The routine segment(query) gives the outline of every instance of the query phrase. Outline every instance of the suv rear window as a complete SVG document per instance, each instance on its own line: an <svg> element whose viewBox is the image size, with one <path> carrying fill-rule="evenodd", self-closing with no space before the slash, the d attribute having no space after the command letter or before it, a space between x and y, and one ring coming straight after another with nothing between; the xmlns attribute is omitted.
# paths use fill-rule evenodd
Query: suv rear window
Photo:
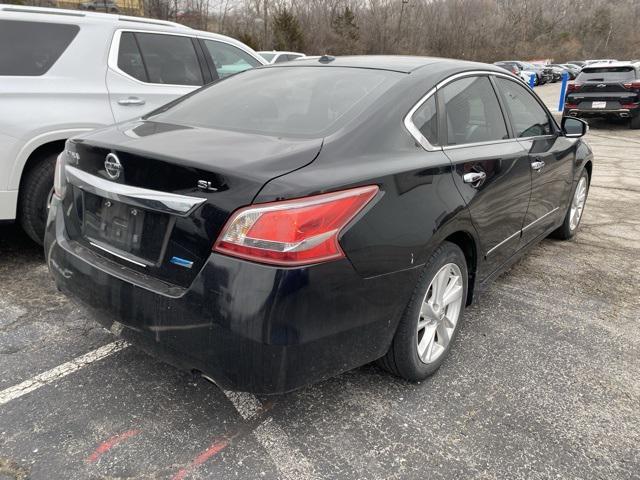
<svg viewBox="0 0 640 480"><path fill-rule="evenodd" d="M39 76L44 74L53 66L75 37L80 29L77 25L22 21L0 20L0 75L9 76Z"/></svg>
<svg viewBox="0 0 640 480"><path fill-rule="evenodd" d="M636 78L635 69L630 66L624 66L622 67L585 67L577 77L576 81L620 81L633 80Z"/></svg>
<svg viewBox="0 0 640 480"><path fill-rule="evenodd" d="M213 84L193 95L185 97L148 115L155 121L217 129L249 132L268 135L317 137L353 117L355 111L361 111L378 100L388 87L404 76L396 72L368 69L340 67L319 68L302 66L248 70Z"/></svg>

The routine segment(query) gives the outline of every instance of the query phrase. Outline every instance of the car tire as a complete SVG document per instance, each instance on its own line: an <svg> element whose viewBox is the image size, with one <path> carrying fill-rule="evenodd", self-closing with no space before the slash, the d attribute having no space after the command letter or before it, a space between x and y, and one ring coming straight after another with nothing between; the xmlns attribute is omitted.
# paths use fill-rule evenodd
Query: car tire
<svg viewBox="0 0 640 480"><path fill-rule="evenodd" d="M35 242L41 245L43 244L44 235L48 211L48 207L53 188L55 166L57 154L50 154L43 158L26 173L21 183L19 197L19 221L22 227L29 237Z"/></svg>
<svg viewBox="0 0 640 480"><path fill-rule="evenodd" d="M445 242L433 252L423 269L413 293L400 321L388 352L377 362L381 367L394 374L410 381L421 381L436 372L447 356L461 326L466 303L468 283L468 274L465 256L458 246L449 242ZM448 299L444 297L444 292L448 292Z"/></svg>
<svg viewBox="0 0 640 480"><path fill-rule="evenodd" d="M577 231L581 221L589 189L589 175L584 169L572 193L571 202L568 208L562 225L550 235L561 240L567 240L573 238Z"/></svg>
<svg viewBox="0 0 640 480"><path fill-rule="evenodd" d="M640 129L640 115L635 115L637 116L631 117L630 124L630 128L633 129Z"/></svg>

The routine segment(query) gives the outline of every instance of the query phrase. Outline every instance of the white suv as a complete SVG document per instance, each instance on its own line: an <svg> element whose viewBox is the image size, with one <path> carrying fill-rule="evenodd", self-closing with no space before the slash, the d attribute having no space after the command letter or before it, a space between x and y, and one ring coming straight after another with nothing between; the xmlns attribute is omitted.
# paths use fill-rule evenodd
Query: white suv
<svg viewBox="0 0 640 480"><path fill-rule="evenodd" d="M137 117L217 79L266 63L258 54L242 43L228 37L195 30L170 22L116 15L0 4L0 221L18 219L26 232L37 242L42 243L48 202L53 183L55 159L67 138L89 130Z"/></svg>

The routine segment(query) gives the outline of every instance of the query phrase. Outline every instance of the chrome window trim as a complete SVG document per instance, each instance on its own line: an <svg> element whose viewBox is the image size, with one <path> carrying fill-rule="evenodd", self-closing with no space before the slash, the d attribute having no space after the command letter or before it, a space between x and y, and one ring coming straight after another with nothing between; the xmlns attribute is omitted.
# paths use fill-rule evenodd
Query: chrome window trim
<svg viewBox="0 0 640 480"><path fill-rule="evenodd" d="M89 241L90 244L95 247L109 254L121 259L132 263L138 266L147 268L147 265L129 258L103 246L96 243L92 241Z"/></svg>
<svg viewBox="0 0 640 480"><path fill-rule="evenodd" d="M500 247L511 240L515 237L521 235L522 231L523 230L518 230L513 234L508 237L487 251L486 256L488 256Z"/></svg>
<svg viewBox="0 0 640 480"><path fill-rule="evenodd" d="M443 147L434 146L426 139L415 125L412 118L416 111L427 101L434 95L437 90L437 86L433 88L416 103L405 116L404 121L405 127L417 142L427 151L432 151L441 150Z"/></svg>
<svg viewBox="0 0 640 480"><path fill-rule="evenodd" d="M80 189L106 198L146 209L178 216L187 216L197 207L207 200L204 198L194 197L164 192L126 185L106 180L83 171L68 164L65 168L67 180Z"/></svg>
<svg viewBox="0 0 640 480"><path fill-rule="evenodd" d="M160 83L144 82L130 75L122 70L118 66L118 56L121 36L123 32L132 33L142 33L162 35L181 36L196 39L209 40L219 42L237 48L256 60L261 66L265 65L264 60L258 58L250 52L233 43L224 40L201 35L197 35L193 34L176 32L168 32L127 28L121 28L114 32L109 51L107 64L109 69L141 85L164 87L169 87L190 88L195 89L200 88L206 84L200 85L170 84ZM199 58L197 63L201 64Z"/></svg>
<svg viewBox="0 0 640 480"><path fill-rule="evenodd" d="M548 216L559 210L559 207L555 207L555 208L535 220L527 225L522 229L523 233L525 231L534 225Z"/></svg>
<svg viewBox="0 0 640 480"><path fill-rule="evenodd" d="M482 146L485 146L497 144L513 143L517 143L518 138L511 138L507 139L497 140L492 140L483 142L479 142L469 143L457 145L450 145L442 147L443 150L450 150L462 148Z"/></svg>
<svg viewBox="0 0 640 480"><path fill-rule="evenodd" d="M455 74L441 81L433 88L426 93L409 111L404 118L404 123L405 127L416 141L427 151L432 151L443 150L473 146L486 145L516 141L519 139L533 139L545 137L551 137L556 135L547 135L527 137L514 137L507 139L495 140L457 145L436 146L431 144L421 133L419 129L414 125L412 118L416 111L432 96L439 90L448 84L459 79L471 76L493 76L502 77L515 82L526 88L530 88L523 80L510 74L488 70L474 70ZM504 121L509 121L506 117Z"/></svg>

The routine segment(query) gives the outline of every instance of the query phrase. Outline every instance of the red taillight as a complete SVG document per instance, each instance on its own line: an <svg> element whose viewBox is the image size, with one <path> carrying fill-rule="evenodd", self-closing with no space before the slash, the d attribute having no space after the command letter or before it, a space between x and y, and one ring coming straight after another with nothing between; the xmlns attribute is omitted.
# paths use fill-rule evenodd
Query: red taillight
<svg viewBox="0 0 640 480"><path fill-rule="evenodd" d="M373 198L379 190L378 186L373 185L298 199L254 205L240 209L231 216L213 247L214 251L259 262L289 266L317 263L345 256L338 242L339 233Z"/></svg>
<svg viewBox="0 0 640 480"><path fill-rule="evenodd" d="M623 83L624 88L631 90L640 90L640 81L634 81L632 82L627 82Z"/></svg>
<svg viewBox="0 0 640 480"><path fill-rule="evenodd" d="M621 106L621 108L630 109L638 108L639 105L636 103L622 103Z"/></svg>
<svg viewBox="0 0 640 480"><path fill-rule="evenodd" d="M575 92L580 90L582 85L578 83L573 82L569 82L567 85L567 92Z"/></svg>

